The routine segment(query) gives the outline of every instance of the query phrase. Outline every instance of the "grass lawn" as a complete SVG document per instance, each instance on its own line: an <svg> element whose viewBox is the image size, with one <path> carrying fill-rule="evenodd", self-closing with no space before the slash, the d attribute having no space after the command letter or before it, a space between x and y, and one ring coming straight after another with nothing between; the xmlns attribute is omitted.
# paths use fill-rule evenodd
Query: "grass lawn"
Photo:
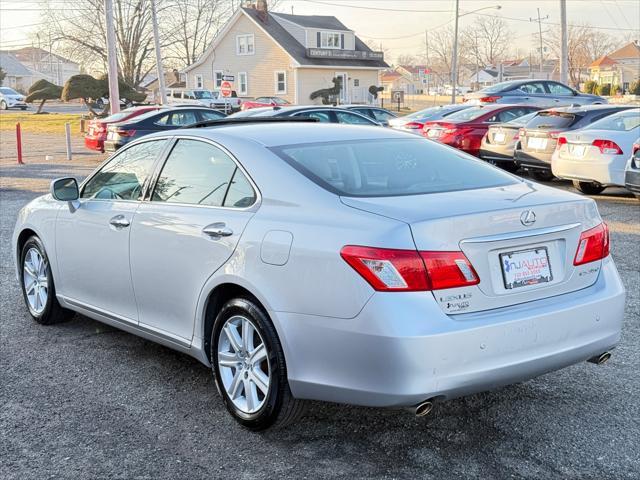
<svg viewBox="0 0 640 480"><path fill-rule="evenodd" d="M58 133L64 135L65 129L65 123L70 123L72 135L82 135L80 131L80 124L81 114L66 114L62 113L36 114L28 112L4 113L0 115L0 131L15 131L16 123L20 123L23 132L32 133Z"/></svg>

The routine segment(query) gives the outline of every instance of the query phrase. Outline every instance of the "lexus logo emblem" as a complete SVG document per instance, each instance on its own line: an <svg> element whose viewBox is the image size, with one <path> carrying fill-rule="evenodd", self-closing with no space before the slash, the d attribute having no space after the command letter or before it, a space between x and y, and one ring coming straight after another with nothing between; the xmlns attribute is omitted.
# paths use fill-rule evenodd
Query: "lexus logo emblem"
<svg viewBox="0 0 640 480"><path fill-rule="evenodd" d="M521 223L525 226L530 226L534 224L536 220L536 216L534 212L531 210L526 210L521 213L520 219Z"/></svg>

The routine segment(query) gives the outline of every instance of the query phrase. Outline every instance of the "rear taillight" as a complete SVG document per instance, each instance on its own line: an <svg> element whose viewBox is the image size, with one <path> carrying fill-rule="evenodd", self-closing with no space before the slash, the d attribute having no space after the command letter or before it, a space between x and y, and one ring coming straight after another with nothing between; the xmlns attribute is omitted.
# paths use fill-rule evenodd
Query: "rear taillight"
<svg viewBox="0 0 640 480"><path fill-rule="evenodd" d="M518 137L521 138L526 136L526 130L524 128L520 128L518 131Z"/></svg>
<svg viewBox="0 0 640 480"><path fill-rule="evenodd" d="M410 129L419 129L423 128L424 124L416 122L410 122L403 125L403 128Z"/></svg>
<svg viewBox="0 0 640 480"><path fill-rule="evenodd" d="M567 140L566 137L561 136L559 137L558 138L556 147L558 150L560 149L562 145L567 144Z"/></svg>
<svg viewBox="0 0 640 480"><path fill-rule="evenodd" d="M574 265L576 266L603 259L609 255L609 233L607 225L603 222L597 226L586 231L582 232L574 259Z"/></svg>
<svg viewBox="0 0 640 480"><path fill-rule="evenodd" d="M612 154L619 155L624 153L621 149L614 141L601 139L597 139L592 142L592 145L599 148L600 152L603 154Z"/></svg>
<svg viewBox="0 0 640 480"><path fill-rule="evenodd" d="M129 137L134 135L136 131L136 130L129 129L131 130L120 129L117 129L116 132L119 136L124 137Z"/></svg>
<svg viewBox="0 0 640 480"><path fill-rule="evenodd" d="M640 144L636 143L634 143L632 149L632 155L635 155L640 149Z"/></svg>
<svg viewBox="0 0 640 480"><path fill-rule="evenodd" d="M474 285L479 283L479 279L471 264L462 252L420 252L413 250L386 249L360 246L344 246L340 253L343 259L367 281L377 291L425 291Z"/></svg>
<svg viewBox="0 0 640 480"><path fill-rule="evenodd" d="M485 97L481 97L479 101L483 103L494 103L501 97L499 96L487 96Z"/></svg>

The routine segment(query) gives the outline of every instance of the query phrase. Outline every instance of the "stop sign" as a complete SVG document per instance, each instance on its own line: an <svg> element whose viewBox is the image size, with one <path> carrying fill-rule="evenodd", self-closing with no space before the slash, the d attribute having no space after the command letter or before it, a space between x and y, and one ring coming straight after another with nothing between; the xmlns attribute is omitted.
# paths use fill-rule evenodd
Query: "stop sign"
<svg viewBox="0 0 640 480"><path fill-rule="evenodd" d="M223 81L221 84L220 90L223 97L230 97L232 93L232 87L231 83L227 81Z"/></svg>

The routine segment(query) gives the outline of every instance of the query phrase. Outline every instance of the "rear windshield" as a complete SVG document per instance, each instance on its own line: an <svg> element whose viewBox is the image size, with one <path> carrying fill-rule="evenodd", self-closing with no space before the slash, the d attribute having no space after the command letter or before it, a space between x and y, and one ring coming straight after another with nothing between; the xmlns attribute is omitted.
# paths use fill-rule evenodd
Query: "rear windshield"
<svg viewBox="0 0 640 480"><path fill-rule="evenodd" d="M211 92L207 91L194 91L193 93L196 99L210 99L214 98Z"/></svg>
<svg viewBox="0 0 640 480"><path fill-rule="evenodd" d="M130 109L126 109L119 112L111 115L106 118L102 121L112 123L120 121L135 112L136 111L135 107Z"/></svg>
<svg viewBox="0 0 640 480"><path fill-rule="evenodd" d="M534 111L534 112L524 115L514 119L507 122L505 122L505 125L513 126L514 127L518 127L527 125L528 122L536 116L537 112Z"/></svg>
<svg viewBox="0 0 640 480"><path fill-rule="evenodd" d="M429 118L441 112L446 111L441 107L436 107L431 107L409 114L403 117L409 119L424 119Z"/></svg>
<svg viewBox="0 0 640 480"><path fill-rule="evenodd" d="M308 178L327 190L339 195L355 197L368 197L413 195L504 186L518 182L514 177L452 148L421 138L402 139L359 140L290 145L271 148L274 152Z"/></svg>
<svg viewBox="0 0 640 480"><path fill-rule="evenodd" d="M548 129L565 128L571 126L576 119L576 115L570 113L560 112L540 112L526 124L526 129Z"/></svg>
<svg viewBox="0 0 640 480"><path fill-rule="evenodd" d="M620 131L629 131L639 127L640 125L640 110L636 109L632 109L614 114L606 117L593 123L589 126L589 129Z"/></svg>
<svg viewBox="0 0 640 480"><path fill-rule="evenodd" d="M517 81L509 82L504 82L498 83L494 85L486 87L480 90L479 89L479 93L495 93L499 92L506 91L520 84L521 83Z"/></svg>
<svg viewBox="0 0 640 480"><path fill-rule="evenodd" d="M481 107L473 107L458 111L447 116L447 120L464 121L471 121L477 119L490 111L485 108Z"/></svg>

